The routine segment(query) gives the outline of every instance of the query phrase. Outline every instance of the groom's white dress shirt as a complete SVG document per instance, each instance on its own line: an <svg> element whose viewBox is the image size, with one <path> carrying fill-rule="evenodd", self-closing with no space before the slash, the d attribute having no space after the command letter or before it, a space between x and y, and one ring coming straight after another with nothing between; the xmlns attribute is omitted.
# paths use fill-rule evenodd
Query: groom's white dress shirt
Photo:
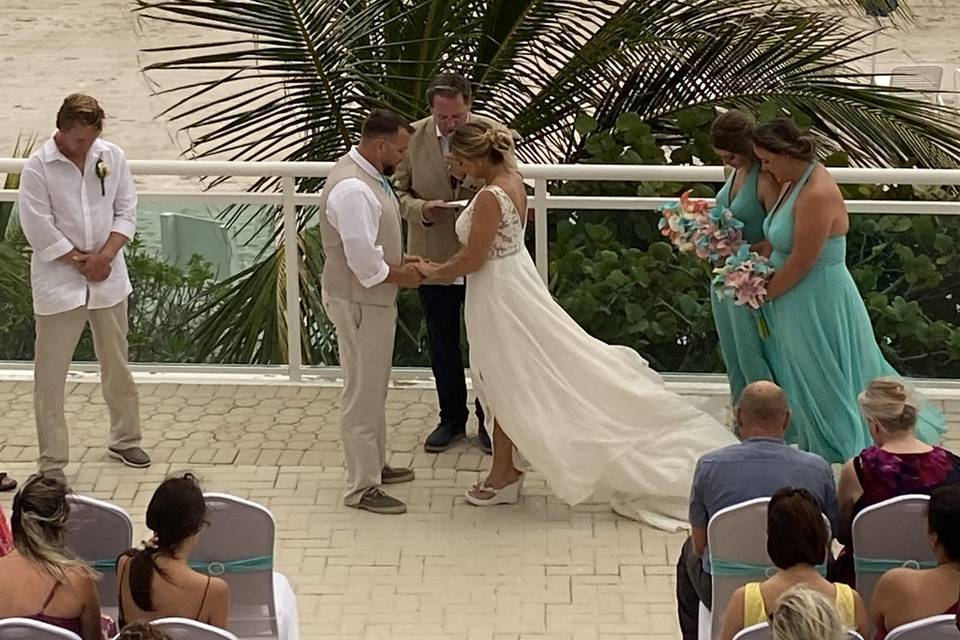
<svg viewBox="0 0 960 640"><path fill-rule="evenodd" d="M52 137L42 147L31 155L22 172L19 190L19 222L33 250L31 269L34 310L37 315L52 315L85 306L90 309L110 308L122 302L132 290L122 250L113 259L110 276L102 282L89 282L75 267L56 260L74 249L87 253L97 253L114 231L130 239L134 236L137 220L137 195L125 153L116 145L97 138L87 155L82 174L76 165L63 155ZM95 165L100 158L110 172L103 181L103 193Z"/></svg>
<svg viewBox="0 0 960 640"><path fill-rule="evenodd" d="M385 261L383 248L376 241L382 209L380 204L369 186L358 178L347 178L336 184L328 196L326 214L329 221L339 233L348 265L363 287L370 288L384 281L389 274L389 267ZM353 147L349 152L349 156L358 166L375 179L385 183L385 177ZM385 184L384 188L390 190L389 184Z"/></svg>

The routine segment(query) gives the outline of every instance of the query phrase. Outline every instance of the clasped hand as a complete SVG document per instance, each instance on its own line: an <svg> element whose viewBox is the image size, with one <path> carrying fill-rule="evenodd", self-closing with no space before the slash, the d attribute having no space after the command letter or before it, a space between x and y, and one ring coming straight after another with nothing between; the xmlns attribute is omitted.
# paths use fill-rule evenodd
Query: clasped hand
<svg viewBox="0 0 960 640"><path fill-rule="evenodd" d="M84 253L78 250L74 250L60 259L76 268L89 282L101 282L107 279L110 275L112 271L112 258L102 253Z"/></svg>
<svg viewBox="0 0 960 640"><path fill-rule="evenodd" d="M409 255L404 257L404 268L412 270L416 274L415 276L418 280L418 286L421 282L436 279L436 273L441 266L419 256Z"/></svg>

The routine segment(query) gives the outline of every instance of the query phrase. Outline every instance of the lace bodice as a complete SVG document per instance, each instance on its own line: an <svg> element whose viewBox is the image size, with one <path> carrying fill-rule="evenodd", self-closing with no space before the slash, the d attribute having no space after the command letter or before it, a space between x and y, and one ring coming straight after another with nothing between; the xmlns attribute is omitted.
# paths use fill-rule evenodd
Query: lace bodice
<svg viewBox="0 0 960 640"><path fill-rule="evenodd" d="M483 188L495 196L500 204L501 218L496 237L488 255L489 259L508 257L517 253L524 248L524 225L521 217L509 195L501 188L495 185L491 185ZM472 216L476 197L461 213L456 223L456 231L458 239L463 245L467 244L472 223Z"/></svg>

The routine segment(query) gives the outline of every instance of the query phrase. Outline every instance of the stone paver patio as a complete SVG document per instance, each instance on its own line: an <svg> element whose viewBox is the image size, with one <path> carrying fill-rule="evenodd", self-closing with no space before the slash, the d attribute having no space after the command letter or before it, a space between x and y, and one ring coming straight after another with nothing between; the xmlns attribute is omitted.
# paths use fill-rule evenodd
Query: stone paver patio
<svg viewBox="0 0 960 640"><path fill-rule="evenodd" d="M343 475L337 419L339 389L330 386L175 384L140 384L145 441L156 463L147 471L129 469L106 459L107 414L97 382L69 382L67 406L74 463L67 470L76 492L115 502L129 511L138 527L137 539L144 538L144 511L155 486L169 473L190 468L202 478L205 489L229 492L268 505L277 519L277 567L290 577L299 599L302 639L456 639L475 640L677 638L673 590L674 563L684 535L666 534L616 516L604 505L567 506L556 499L535 472L527 481L523 500L516 506L480 509L465 504L460 496L489 462L472 440L438 456L422 452L422 439L436 421L434 392L429 389L394 389L388 396L390 464L414 466L418 480L390 489L409 504L409 513L398 517L376 516L343 507L339 501ZM32 470L36 454L31 381L0 381L0 468L23 480ZM949 445L960 446L960 400L950 400L943 405L952 424ZM0 502L9 513L11 494L0 494Z"/></svg>

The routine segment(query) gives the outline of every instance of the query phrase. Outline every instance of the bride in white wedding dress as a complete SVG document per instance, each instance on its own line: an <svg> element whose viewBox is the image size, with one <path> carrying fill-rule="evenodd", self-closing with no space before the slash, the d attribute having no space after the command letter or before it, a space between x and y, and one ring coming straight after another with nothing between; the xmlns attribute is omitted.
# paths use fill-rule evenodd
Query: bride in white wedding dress
<svg viewBox="0 0 960 640"><path fill-rule="evenodd" d="M666 530L676 530L686 525L690 484L697 459L705 452L736 442L734 436L715 419L664 387L663 381L633 349L605 344L586 333L552 298L524 245L525 187L515 166L511 132L499 125L468 123L452 134L451 152L469 176L484 180L486 185L458 218L455 229L464 248L446 263L421 265L425 279L467 278L465 313L473 385L485 410L488 431L493 433L494 458L488 477L467 492L466 501L479 506L513 503L519 498L524 476L513 464L513 446L539 471L560 498L572 505L597 497L610 499L616 512Z"/></svg>

